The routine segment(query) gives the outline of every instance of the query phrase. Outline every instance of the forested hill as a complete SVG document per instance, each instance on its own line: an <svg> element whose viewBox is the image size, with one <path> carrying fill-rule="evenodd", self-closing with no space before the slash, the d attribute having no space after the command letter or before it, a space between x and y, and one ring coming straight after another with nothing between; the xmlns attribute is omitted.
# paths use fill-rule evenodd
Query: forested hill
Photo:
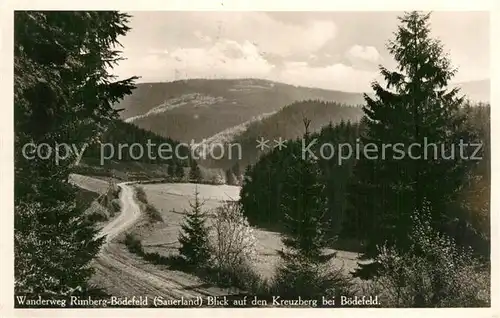
<svg viewBox="0 0 500 318"><path fill-rule="evenodd" d="M132 122L140 127L177 140L189 142L193 139L197 141L214 135L228 128L236 126L263 114L280 110L284 106L300 100L316 99L354 105L363 103L363 94L294 86L260 79L239 79L235 80L225 79L193 79L162 83L148 83L138 84L132 95L128 96L115 107L122 109L121 118L126 121Z"/></svg>
<svg viewBox="0 0 500 318"><path fill-rule="evenodd" d="M143 164L147 164L135 167L139 170L157 169L163 169L161 176L177 174L180 178L184 175L183 168L189 166L190 151L187 147L172 139L160 136L150 131L142 129L132 124L116 119L110 124L105 132L99 137L99 141L90 146L86 149L79 169L86 166L92 167L92 171L88 173L102 173L109 174L109 168L113 166L121 172L125 173L133 167L132 163Z"/></svg>
<svg viewBox="0 0 500 318"><path fill-rule="evenodd" d="M306 118L311 121L309 129L313 132L319 131L324 127L330 124L337 124L342 121L347 122L358 122L362 115L362 108L357 106L350 106L335 102L331 102L319 100L305 100L291 103L275 113L260 120L252 122L247 128L240 133L232 137L232 140L219 140L216 138L211 138L207 143L224 142L241 145L242 151L242 156L238 161L235 157L232 161L224 160L219 160L205 161L204 164L213 167L222 168L226 169L235 165L237 161L240 166L244 167L250 164L254 164L262 154L267 152L270 148L261 150L256 148L256 140L263 138L272 142L279 139L286 140L294 139L302 136L304 132L303 121ZM231 153L227 151L228 156Z"/></svg>

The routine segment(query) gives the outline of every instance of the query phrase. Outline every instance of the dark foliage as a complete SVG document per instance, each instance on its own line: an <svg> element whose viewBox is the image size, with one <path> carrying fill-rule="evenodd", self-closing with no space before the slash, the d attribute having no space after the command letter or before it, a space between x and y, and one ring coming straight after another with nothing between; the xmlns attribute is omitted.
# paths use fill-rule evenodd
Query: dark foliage
<svg viewBox="0 0 500 318"><path fill-rule="evenodd" d="M110 161L130 161L153 164L168 164L172 169L172 175L177 169L188 166L188 161L183 158L189 158L190 153L188 149L172 139L160 136L154 133L140 128L130 123L124 122L120 120L113 120L107 128L102 134L97 142L89 146L85 151L83 159L90 162L99 162L99 164L106 164ZM102 156L104 157L103 163L100 163ZM137 143L140 146L132 146Z"/></svg>
<svg viewBox="0 0 500 318"><path fill-rule="evenodd" d="M200 200L198 190L196 189L194 202L190 203L191 209L186 215L184 224L181 227L181 232L179 236L179 242L181 246L179 250L180 255L185 258L187 265L203 267L208 265L211 256L210 254L209 245L208 228L206 224L206 218L202 209L203 204Z"/></svg>
<svg viewBox="0 0 500 318"><path fill-rule="evenodd" d="M365 96L366 101L364 123L366 127L361 137L362 146L370 144L379 150L376 158L362 156L356 164L355 175L350 190L352 208L349 213L357 220L356 225L367 244L366 249L367 255L374 256L377 252L377 246L386 243L404 249L411 245L408 235L413 213L421 210L424 201L429 201L432 208L432 226L443 230L454 217L450 205L456 200L469 169L478 162L461 158L459 152L452 158L446 158L462 140L466 143L475 141L474 133L465 126L466 117L460 110L463 104L457 89L447 90L447 85L454 73L440 43L430 37L429 15L412 11L400 18L401 23L393 41L389 42L388 49L398 63L397 69L392 72L381 65L380 70L387 84L385 88L377 82L372 85L376 98ZM385 149L385 158L380 154L384 144L401 145L398 149L393 147ZM433 147L425 146L433 143L437 145L437 156ZM409 148L414 142L422 146Z"/></svg>
<svg viewBox="0 0 500 318"><path fill-rule="evenodd" d="M117 81L107 71L120 60L120 51L116 50L118 37L128 33L128 15L112 11L88 12L58 12L16 11L14 17L14 117L15 139L15 292L26 294L50 293L56 295L68 295L87 288L87 281L92 273L89 263L98 252L103 239L97 239L93 223L84 217L82 209L75 205L76 192L66 181L76 157L75 152L57 164L53 160L43 160L37 156L27 159L21 151L26 143L46 143L53 146L57 143L73 144L81 148L83 144L91 142L118 115L112 105L132 91L134 78Z"/></svg>
<svg viewBox="0 0 500 318"><path fill-rule="evenodd" d="M197 160L192 159L190 162L189 178L190 182L199 183L201 183L202 179L202 174L197 162L195 161Z"/></svg>
<svg viewBox="0 0 500 318"><path fill-rule="evenodd" d="M301 157L303 145L309 145L298 138L297 140L288 140L285 148L281 150L277 149L265 155L254 165L248 167L245 174L240 195L244 212L251 222L260 226L268 227L282 231L287 231L283 226L284 212L281 208L282 202L286 202L285 197L285 182L293 178L289 173L299 162L293 158ZM346 237L355 237L354 230L348 222L346 212L346 199L348 182L352 174L352 167L355 161L355 155L341 161L337 150L338 144L350 144L354 148L360 125L342 121L336 125L332 123L322 128L319 133L311 133L310 140L316 140L311 149L318 159L319 171L318 179L324 186L324 190L319 194L327 204L326 222L324 230L328 237L332 238L343 233L342 226L345 222L348 230L344 231ZM324 156L320 154L319 147L324 144L331 144L334 148L333 153L327 149L323 152Z"/></svg>

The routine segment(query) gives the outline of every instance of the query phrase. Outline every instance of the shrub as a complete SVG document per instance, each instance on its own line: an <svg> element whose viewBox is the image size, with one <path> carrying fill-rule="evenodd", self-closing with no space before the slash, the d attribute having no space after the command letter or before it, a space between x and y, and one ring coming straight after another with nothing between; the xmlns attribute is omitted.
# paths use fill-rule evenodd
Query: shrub
<svg viewBox="0 0 500 318"><path fill-rule="evenodd" d="M143 188L138 186L135 187L136 198L138 201L143 203L147 204L147 196Z"/></svg>
<svg viewBox="0 0 500 318"><path fill-rule="evenodd" d="M302 258L291 262L282 263L278 268L273 282L272 289L274 294L279 295L284 299L295 299L300 296L312 299L321 299L322 296L329 298L336 296L338 298L341 296L353 296L355 292L354 284L352 278L343 273L343 268L333 268L327 263L311 263L309 259Z"/></svg>
<svg viewBox="0 0 500 318"><path fill-rule="evenodd" d="M235 287L248 292L253 295L260 296L261 299L270 295L270 288L268 282L261 277L249 263L242 263L234 267L214 267L202 269L199 273L205 280L218 286L224 288Z"/></svg>
<svg viewBox="0 0 500 318"><path fill-rule="evenodd" d="M255 293L262 293L267 289L267 285L258 274L254 270L253 264L256 259L256 239L246 217L242 214L241 205L237 202L226 202L224 205L215 209L213 216L214 219L209 238L209 246L211 254L211 267L206 269L202 275L209 281L223 287L227 287L231 286Z"/></svg>
<svg viewBox="0 0 500 318"><path fill-rule="evenodd" d="M99 222L108 220L108 212L105 207L104 207L97 201L93 201L90 206L85 212L85 214L88 220L92 222Z"/></svg>
<svg viewBox="0 0 500 318"><path fill-rule="evenodd" d="M152 205L148 203L147 195L146 194L143 188L138 186L134 186L135 192L136 199L140 202L141 208L142 208L151 222L164 222L160 212Z"/></svg>
<svg viewBox="0 0 500 318"><path fill-rule="evenodd" d="M111 202L109 209L110 215L113 216L117 213L119 213L121 209L121 204L119 199L113 199Z"/></svg>
<svg viewBox="0 0 500 318"><path fill-rule="evenodd" d="M379 277L372 283L372 289L382 293L385 305L392 307L474 307L489 306L489 266L475 258L471 250L457 245L453 239L440 233L430 226L430 209L426 208L423 212L413 217L413 228L410 237L413 244L408 252L402 253L393 248L379 247L379 255L375 260L380 264Z"/></svg>
<svg viewBox="0 0 500 318"><path fill-rule="evenodd" d="M133 234L127 233L125 237L125 241L124 242L129 252L142 256L145 254L142 245L141 241L134 236Z"/></svg>
<svg viewBox="0 0 500 318"><path fill-rule="evenodd" d="M240 204L236 202L226 202L224 205L216 209L214 215L214 221L211 233L210 242L210 248L212 253L214 266L223 269L227 269L236 268L246 263L252 263L256 258L256 239L246 217L243 215Z"/></svg>
<svg viewBox="0 0 500 318"><path fill-rule="evenodd" d="M146 204L145 209L146 214L147 214L150 221L155 222L162 222L164 221L162 217L160 212L153 206L150 204Z"/></svg>

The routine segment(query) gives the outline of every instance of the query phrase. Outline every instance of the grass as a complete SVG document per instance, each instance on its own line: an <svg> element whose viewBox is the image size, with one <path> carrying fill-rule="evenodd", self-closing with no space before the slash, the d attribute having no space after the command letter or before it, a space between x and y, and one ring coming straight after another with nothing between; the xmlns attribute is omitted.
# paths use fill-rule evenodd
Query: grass
<svg viewBox="0 0 500 318"><path fill-rule="evenodd" d="M196 269L189 268L178 254L179 243L178 236L185 214L190 208L189 203L193 200L194 189L198 186L199 198L204 203L203 210L210 210L221 205L228 198L238 199L239 187L231 186L214 186L195 184L177 183L175 184L144 184L140 187L138 199L143 205L145 201L156 208L166 222L146 234L142 233L139 242L134 244L141 247L135 247L136 255L153 264L165 266L172 270L178 270L194 274L208 283L225 288L231 286L261 297L267 297L272 286L272 280L280 259L277 253L282 247L280 233L256 228L254 234L257 240L257 261L250 266L243 265L239 268L231 269L196 268ZM338 257L332 261L334 267L343 267L346 274L357 266L357 253L338 251ZM134 249L132 242L127 243Z"/></svg>
<svg viewBox="0 0 500 318"><path fill-rule="evenodd" d="M189 202L194 199L193 195L196 185L198 188L200 200L204 203L203 210L211 210L221 205L223 200L234 199L239 199L239 187L226 185L220 186L199 185L183 183L184 184L145 184L141 186L147 194L148 203L156 207L164 220L169 220L160 227L155 228L149 235L143 237L143 243L151 251L163 254L175 254L180 245L177 241L181 225L185 216L185 212L190 209ZM277 253L283 246L281 242L281 238L278 232L266 230L259 228L254 228L254 234L257 240L257 249L258 259L256 265L258 274L268 279L273 275L279 261L279 257ZM338 257L332 260L334 266L343 267L348 273L357 267L358 253L343 251L338 251Z"/></svg>

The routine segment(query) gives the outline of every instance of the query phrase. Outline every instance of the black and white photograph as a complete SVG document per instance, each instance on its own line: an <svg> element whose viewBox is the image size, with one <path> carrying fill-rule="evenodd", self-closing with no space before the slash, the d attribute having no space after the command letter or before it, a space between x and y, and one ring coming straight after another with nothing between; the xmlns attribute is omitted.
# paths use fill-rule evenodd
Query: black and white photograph
<svg viewBox="0 0 500 318"><path fill-rule="evenodd" d="M14 310L146 308L164 309L181 308L232 308L238 316L238 308L491 308L492 233L490 218L491 185L490 96L491 67L490 62L490 11L389 10L382 11L242 11L14 10L13 20L13 78L13 143L13 200L13 298Z"/></svg>

